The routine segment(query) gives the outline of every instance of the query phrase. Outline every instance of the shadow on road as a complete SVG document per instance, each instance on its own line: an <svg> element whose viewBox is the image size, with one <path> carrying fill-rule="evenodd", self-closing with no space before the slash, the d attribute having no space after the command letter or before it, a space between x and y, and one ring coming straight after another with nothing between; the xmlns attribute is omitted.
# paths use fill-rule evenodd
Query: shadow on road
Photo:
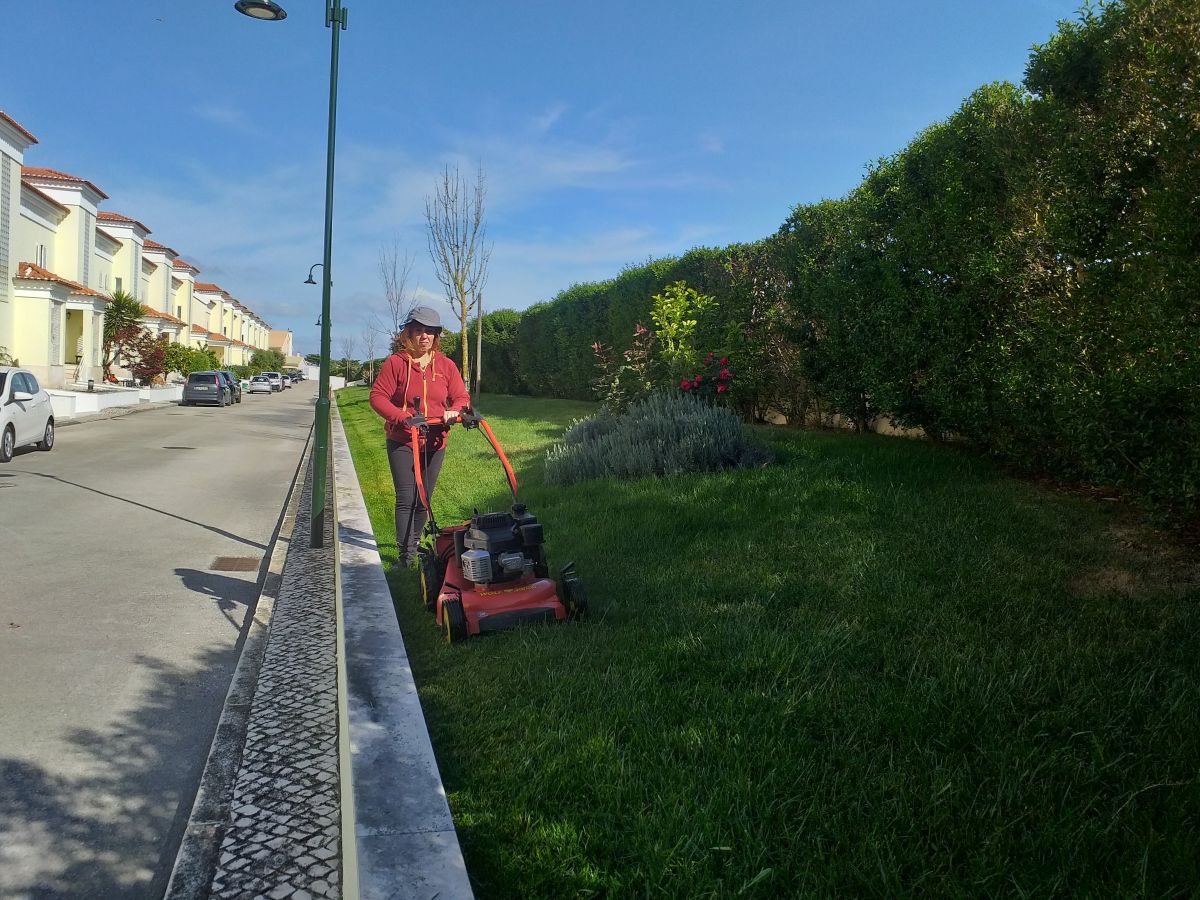
<svg viewBox="0 0 1200 900"><path fill-rule="evenodd" d="M188 568L177 568L173 571L180 578L187 589L214 600L221 613L237 631L241 632L246 624L247 610L253 606L258 598L262 579L257 576L254 582L205 571Z"/></svg>
<svg viewBox="0 0 1200 900"><path fill-rule="evenodd" d="M102 730L78 729L65 738L70 761L57 774L26 760L0 757L0 896L39 898L158 898L163 896L236 659L235 647L201 652L185 663L138 656L134 661L144 688L134 709L117 716Z"/></svg>
<svg viewBox="0 0 1200 900"><path fill-rule="evenodd" d="M266 550L266 545L247 539L215 526L207 525L203 523L159 509L82 484L76 483L58 476L32 471L22 470L22 474L40 477L85 490L181 521L188 523L260 550Z"/></svg>

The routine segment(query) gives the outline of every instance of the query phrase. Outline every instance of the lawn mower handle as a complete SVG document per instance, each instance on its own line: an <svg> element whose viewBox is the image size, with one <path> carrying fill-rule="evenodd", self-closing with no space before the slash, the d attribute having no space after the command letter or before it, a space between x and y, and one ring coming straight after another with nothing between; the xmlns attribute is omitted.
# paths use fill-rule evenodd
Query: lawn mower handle
<svg viewBox="0 0 1200 900"><path fill-rule="evenodd" d="M419 496L423 505L432 517L432 509L425 490L419 447L422 434L430 426L448 427L442 417L427 418L418 414L405 419L404 424L409 428L414 464L414 475ZM518 484L515 474L507 457L485 419L470 408L464 408L459 419L464 428L478 427L482 430L487 440L497 454L504 468L514 505L518 497Z"/></svg>

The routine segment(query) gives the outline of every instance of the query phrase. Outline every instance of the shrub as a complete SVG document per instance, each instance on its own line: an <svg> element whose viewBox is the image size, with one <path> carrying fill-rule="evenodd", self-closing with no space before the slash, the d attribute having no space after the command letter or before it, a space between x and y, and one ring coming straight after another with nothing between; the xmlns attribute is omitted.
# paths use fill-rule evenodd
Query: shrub
<svg viewBox="0 0 1200 900"><path fill-rule="evenodd" d="M657 393L630 406L626 412L618 415L606 412L575 422L564 435L563 442L547 451L546 482L552 484L569 484L593 478L631 478L687 472L714 471L767 464L773 459L769 450L749 438L739 419L727 409L713 407L696 398L681 394Z"/></svg>
<svg viewBox="0 0 1200 900"><path fill-rule="evenodd" d="M692 396L700 398L710 403L727 403L730 398L730 390L733 384L732 360L726 356L719 357L710 350L699 370L681 379L678 384L679 389Z"/></svg>

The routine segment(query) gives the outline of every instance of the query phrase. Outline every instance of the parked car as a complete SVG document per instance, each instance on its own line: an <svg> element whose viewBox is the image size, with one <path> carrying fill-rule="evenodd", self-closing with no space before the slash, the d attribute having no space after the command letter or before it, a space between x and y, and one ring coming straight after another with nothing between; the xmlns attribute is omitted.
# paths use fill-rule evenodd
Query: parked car
<svg viewBox="0 0 1200 900"><path fill-rule="evenodd" d="M0 366L0 462L9 462L17 448L35 443L41 450L48 451L53 448L55 439L54 418L50 396L38 383L34 375L27 370L11 367Z"/></svg>
<svg viewBox="0 0 1200 900"><path fill-rule="evenodd" d="M217 372L229 385L233 402L240 403L242 399L242 389L238 379L230 372L225 370L221 370Z"/></svg>
<svg viewBox="0 0 1200 900"><path fill-rule="evenodd" d="M184 387L182 401L182 405L187 406L203 403L226 406L233 402L231 389L219 373L215 371L190 372Z"/></svg>
<svg viewBox="0 0 1200 900"><path fill-rule="evenodd" d="M269 378L267 375L261 374L251 378L248 389L249 393L270 393L274 391Z"/></svg>
<svg viewBox="0 0 1200 900"><path fill-rule="evenodd" d="M277 372L264 372L262 374L268 377L272 386L273 390L280 392L284 390L281 373Z"/></svg>

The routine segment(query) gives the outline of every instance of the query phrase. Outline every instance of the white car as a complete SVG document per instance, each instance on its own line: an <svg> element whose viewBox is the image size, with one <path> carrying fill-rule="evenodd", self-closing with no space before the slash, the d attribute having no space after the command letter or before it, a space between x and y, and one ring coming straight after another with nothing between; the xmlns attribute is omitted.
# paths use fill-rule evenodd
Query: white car
<svg viewBox="0 0 1200 900"><path fill-rule="evenodd" d="M46 451L53 448L55 437L53 410L49 394L41 388L33 374L25 369L0 366L0 462L9 462L17 448L33 444Z"/></svg>
<svg viewBox="0 0 1200 900"><path fill-rule="evenodd" d="M284 390L281 373L277 372L263 372L262 374L268 377L273 390L280 392Z"/></svg>
<svg viewBox="0 0 1200 900"><path fill-rule="evenodd" d="M271 393L274 389L268 376L260 374L250 379L247 389L248 393L256 393L260 392Z"/></svg>

